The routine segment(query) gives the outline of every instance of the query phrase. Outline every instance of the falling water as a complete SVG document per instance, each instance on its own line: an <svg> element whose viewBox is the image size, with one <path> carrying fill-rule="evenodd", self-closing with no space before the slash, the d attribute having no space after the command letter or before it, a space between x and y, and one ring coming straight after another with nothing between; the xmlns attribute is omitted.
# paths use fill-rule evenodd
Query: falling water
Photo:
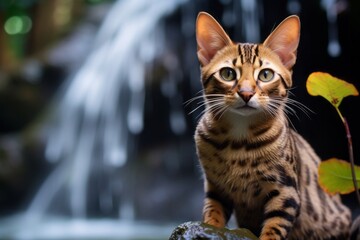
<svg viewBox="0 0 360 240"><path fill-rule="evenodd" d="M287 3L287 9L289 13L294 14L299 14L301 10L301 4L299 0L289 0Z"/></svg>
<svg viewBox="0 0 360 240"><path fill-rule="evenodd" d="M241 22L243 23L242 26L244 31L245 41L250 42L260 42L260 14L261 8L257 2L258 1L250 0L242 0L240 1L242 12L242 17Z"/></svg>
<svg viewBox="0 0 360 240"><path fill-rule="evenodd" d="M235 38L242 42L260 42L260 29L262 14L262 1L245 0L235 1L221 0L225 7L223 15L222 20L223 25L227 27L234 27L235 31Z"/></svg>
<svg viewBox="0 0 360 240"><path fill-rule="evenodd" d="M86 217L86 192L90 171L90 165L98 158L103 160L105 165L113 167L122 167L128 159L129 128L130 134L136 134L142 131L145 93L145 72L146 64L152 61L161 51L161 46L164 40L156 38L163 35L157 33L157 27L160 20L176 8L184 0L162 1L118 1L114 6L104 22L95 41L93 50L82 67L70 81L55 116L59 125L49 137L46 155L50 161L64 160L62 164L67 166L60 169L71 169L71 173L58 174L56 169L54 173L54 182L65 184L69 187L71 210L75 217ZM44 211L44 205L49 199L48 191L40 191L29 209L29 213ZM98 156L94 149L102 149L102 156ZM128 105L118 103L129 99Z"/></svg>
<svg viewBox="0 0 360 240"><path fill-rule="evenodd" d="M328 54L333 57L338 57L341 53L341 46L338 39L337 21L338 7L342 5L338 1L334 0L321 0L321 4L326 13L328 24Z"/></svg>
<svg viewBox="0 0 360 240"><path fill-rule="evenodd" d="M166 16L183 4L187 0L152 0L120 1L115 2L95 37L92 49L83 65L67 82L59 102L54 111L52 119L47 129L48 133L46 152L46 157L49 161L59 164L42 185L22 218L23 226L45 220L48 212L59 203L68 205L73 219L85 219L87 215L87 202L89 179L93 165L105 169L124 167L130 157L128 151L132 136L141 132L144 125L144 108L146 71L147 65L162 53L165 40L164 28L158 28ZM119 208L119 216L129 220L134 217L134 213L131 199L126 199L130 194L124 194L123 206ZM172 114L173 130L180 132L186 128L182 113L178 110ZM20 238L30 238L28 229L18 229L16 235ZM104 200L107 196L99 196ZM103 194L111 195L109 191ZM81 228L81 221L77 226ZM107 204L112 204L110 199Z"/></svg>

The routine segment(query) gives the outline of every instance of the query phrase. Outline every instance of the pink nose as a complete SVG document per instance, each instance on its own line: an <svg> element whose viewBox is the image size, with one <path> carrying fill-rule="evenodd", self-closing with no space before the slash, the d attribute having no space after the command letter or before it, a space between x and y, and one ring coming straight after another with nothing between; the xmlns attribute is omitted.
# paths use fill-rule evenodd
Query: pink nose
<svg viewBox="0 0 360 240"><path fill-rule="evenodd" d="M254 94L254 91L239 91L238 93L241 98L247 103L251 98Z"/></svg>

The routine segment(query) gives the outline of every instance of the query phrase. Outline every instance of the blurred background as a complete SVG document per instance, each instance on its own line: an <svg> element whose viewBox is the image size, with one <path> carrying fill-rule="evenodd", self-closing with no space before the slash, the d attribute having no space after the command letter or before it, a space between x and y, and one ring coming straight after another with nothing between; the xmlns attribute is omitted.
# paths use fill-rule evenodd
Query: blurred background
<svg viewBox="0 0 360 240"><path fill-rule="evenodd" d="M294 126L313 146L323 160L333 157L348 159L347 142L344 128L335 110L324 98L308 96L305 83L309 74L316 71L326 72L352 83L359 89L360 2L356 0L233 0L206 1L174 0L4 0L0 2L0 239L167 239L173 228L182 222L201 219L203 193L201 175L195 152L193 133L203 109L197 109L199 101L186 102L201 94L199 66L196 55L195 20L199 11L207 11L216 18L236 42L262 42L275 26L290 14L299 14L302 24L301 39L293 77L294 85L292 98L304 104L314 112L307 115L299 109L290 118ZM360 165L360 136L359 97L345 98L340 108L349 123L353 139L355 162ZM342 196L356 216L358 207L354 194Z"/></svg>

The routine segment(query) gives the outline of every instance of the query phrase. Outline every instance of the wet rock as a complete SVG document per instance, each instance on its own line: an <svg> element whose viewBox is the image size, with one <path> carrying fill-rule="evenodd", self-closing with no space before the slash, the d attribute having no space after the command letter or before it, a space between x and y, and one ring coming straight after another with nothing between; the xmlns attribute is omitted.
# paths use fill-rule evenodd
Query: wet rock
<svg viewBox="0 0 360 240"><path fill-rule="evenodd" d="M232 230L225 228L219 228L200 222L185 222L174 229L169 239L169 240L198 239L205 239L228 240L257 240L258 238L248 230L243 228L236 229Z"/></svg>

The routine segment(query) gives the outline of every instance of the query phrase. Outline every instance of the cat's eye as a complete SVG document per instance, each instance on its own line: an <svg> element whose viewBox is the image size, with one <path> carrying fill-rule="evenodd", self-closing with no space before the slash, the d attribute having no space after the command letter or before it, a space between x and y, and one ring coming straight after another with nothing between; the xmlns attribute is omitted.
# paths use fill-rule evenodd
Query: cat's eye
<svg viewBox="0 0 360 240"><path fill-rule="evenodd" d="M220 70L220 76L221 76L223 80L228 81L232 81L236 79L236 71L234 69L227 67L225 67Z"/></svg>
<svg viewBox="0 0 360 240"><path fill-rule="evenodd" d="M264 82L267 82L272 80L274 76L274 71L270 69L262 69L259 74L258 77L258 79Z"/></svg>

